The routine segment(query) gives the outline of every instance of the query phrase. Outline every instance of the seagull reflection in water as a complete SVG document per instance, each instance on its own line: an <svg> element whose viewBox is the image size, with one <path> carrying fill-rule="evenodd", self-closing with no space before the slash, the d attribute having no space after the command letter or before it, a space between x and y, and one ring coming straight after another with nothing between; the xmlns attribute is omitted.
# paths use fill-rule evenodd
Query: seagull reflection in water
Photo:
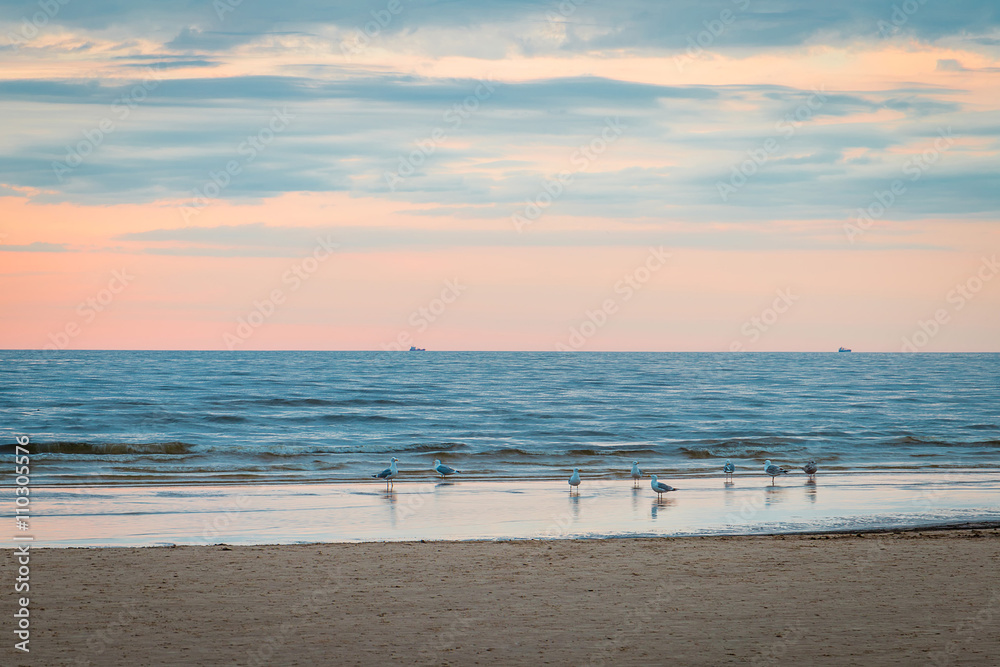
<svg viewBox="0 0 1000 667"><path fill-rule="evenodd" d="M651 518L655 521L658 517L658 513L661 508L663 509L668 508L676 504L676 500L673 498L661 498L653 501L651 507Z"/></svg>
<svg viewBox="0 0 1000 667"><path fill-rule="evenodd" d="M804 486L806 497L811 503L815 503L817 500L817 484L815 479L812 479L805 482Z"/></svg>
<svg viewBox="0 0 1000 667"><path fill-rule="evenodd" d="M734 491L734 484L731 482L726 482L724 488L723 499L724 507L732 507L736 499Z"/></svg>
<svg viewBox="0 0 1000 667"><path fill-rule="evenodd" d="M773 504L784 502L785 487L769 486L765 488L765 496L764 500L765 506L769 506Z"/></svg>
<svg viewBox="0 0 1000 667"><path fill-rule="evenodd" d="M398 499L397 494L393 491L388 491L381 497L388 502L389 516L389 523L392 528L396 527L397 522L396 503Z"/></svg>

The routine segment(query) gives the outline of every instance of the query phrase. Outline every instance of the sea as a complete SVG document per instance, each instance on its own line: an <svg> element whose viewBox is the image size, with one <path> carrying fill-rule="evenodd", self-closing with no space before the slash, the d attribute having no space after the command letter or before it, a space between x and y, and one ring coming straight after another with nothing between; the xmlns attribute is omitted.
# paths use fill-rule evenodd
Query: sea
<svg viewBox="0 0 1000 667"><path fill-rule="evenodd" d="M430 481L435 458L461 471L463 480L563 480L574 467L588 478L624 478L633 460L669 479L720 475L723 462L732 458L739 471L759 473L765 459L793 469L813 458L824 473L1000 472L1000 354L509 352L362 352L34 351L0 350L0 444L12 453L16 436L31 439L32 484L49 486L322 483L367 481L397 456L402 478Z"/></svg>

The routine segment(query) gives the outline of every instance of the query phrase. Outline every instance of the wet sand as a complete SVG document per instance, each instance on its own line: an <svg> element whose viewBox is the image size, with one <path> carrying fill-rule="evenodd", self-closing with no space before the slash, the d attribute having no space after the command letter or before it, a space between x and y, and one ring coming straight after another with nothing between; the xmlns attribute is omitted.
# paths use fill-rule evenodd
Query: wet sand
<svg viewBox="0 0 1000 667"><path fill-rule="evenodd" d="M872 665L988 665L1000 654L1000 530L988 529L873 534L483 542L438 542L33 550L31 564L31 654L14 652L10 620L4 622L4 665L271 664L277 665L496 664ZM10 619L15 597L12 585L4 589L3 616ZM0 567L4 581L11 582L16 563L7 556Z"/></svg>
<svg viewBox="0 0 1000 667"><path fill-rule="evenodd" d="M1000 478L994 473L978 471L942 471L875 474L821 474L814 483L801 474L781 478L774 486L764 474L738 476L731 484L718 477L668 479L681 490L658 499L644 478L636 488L628 479L586 479L572 496L565 480L452 480L429 483L399 479L389 494L381 481L335 484L177 485L48 487L39 490L31 525L37 546L107 546L111 547L232 544L293 544L343 542L496 539L638 537L789 533L914 527L970 521L1000 521Z"/></svg>

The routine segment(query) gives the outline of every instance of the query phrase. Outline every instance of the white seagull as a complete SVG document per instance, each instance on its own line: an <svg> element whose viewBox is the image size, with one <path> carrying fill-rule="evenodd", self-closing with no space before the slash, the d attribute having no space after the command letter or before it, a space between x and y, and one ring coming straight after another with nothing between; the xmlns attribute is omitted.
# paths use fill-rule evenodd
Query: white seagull
<svg viewBox="0 0 1000 667"><path fill-rule="evenodd" d="M784 469L779 466L772 464L770 460L766 460L764 466L764 472L772 477L772 485L774 485L774 481L775 477L784 474L788 474L788 471Z"/></svg>
<svg viewBox="0 0 1000 667"><path fill-rule="evenodd" d="M734 472L735 472L735 466L730 459L727 459L723 467L724 472L726 476L726 478L731 480Z"/></svg>
<svg viewBox="0 0 1000 667"><path fill-rule="evenodd" d="M652 474L651 479L651 486L652 490L658 494L658 497L662 497L663 493L672 491L676 491L677 489L661 482L657 482L657 476Z"/></svg>
<svg viewBox="0 0 1000 667"><path fill-rule="evenodd" d="M441 464L440 459L435 459L434 464L434 470L440 474L442 478L461 472L446 465Z"/></svg>
<svg viewBox="0 0 1000 667"><path fill-rule="evenodd" d="M816 474L818 470L818 467L815 460L810 460L801 468L810 478L814 479Z"/></svg>
<svg viewBox="0 0 1000 667"><path fill-rule="evenodd" d="M373 478L384 479L387 483L387 491L391 484L391 480L398 475L397 463L398 459L393 456L390 460L390 467L376 474L372 475Z"/></svg>
<svg viewBox="0 0 1000 667"><path fill-rule="evenodd" d="M571 493L574 487L578 489L581 482L581 479L577 468L573 468L573 472L568 481L568 482L571 487Z"/></svg>
<svg viewBox="0 0 1000 667"><path fill-rule="evenodd" d="M634 486L638 486L638 481L642 476L641 470L639 469L637 460L632 462L631 477L634 481Z"/></svg>

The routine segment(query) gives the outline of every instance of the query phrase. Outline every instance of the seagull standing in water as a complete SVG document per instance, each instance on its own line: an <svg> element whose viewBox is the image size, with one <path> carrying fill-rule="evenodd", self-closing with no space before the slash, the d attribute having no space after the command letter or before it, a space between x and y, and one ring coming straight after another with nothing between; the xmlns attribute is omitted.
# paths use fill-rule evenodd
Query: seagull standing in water
<svg viewBox="0 0 1000 667"><path fill-rule="evenodd" d="M772 486L774 485L774 481L776 476L783 474L788 474L788 471L784 469L779 466L772 464L770 460L766 460L764 466L764 472L772 477Z"/></svg>
<svg viewBox="0 0 1000 667"><path fill-rule="evenodd" d="M735 471L735 466L730 459L727 459L723 467L724 472L727 480L731 481L733 475Z"/></svg>
<svg viewBox="0 0 1000 667"><path fill-rule="evenodd" d="M818 467L815 460L809 460L801 469L808 475L810 479L815 479L815 476L818 470Z"/></svg>
<svg viewBox="0 0 1000 667"><path fill-rule="evenodd" d="M642 476L641 470L639 469L637 461L632 461L631 477L634 481L634 487L638 486L638 481Z"/></svg>
<svg viewBox="0 0 1000 667"><path fill-rule="evenodd" d="M668 485L658 481L656 475L651 475L651 486L652 490L658 494L658 498L662 497L663 493L672 491L676 491L677 489Z"/></svg>
<svg viewBox="0 0 1000 667"><path fill-rule="evenodd" d="M445 478L456 473L459 473L460 471L445 465L441 463L440 459L435 459L434 464L434 470L440 474L442 478Z"/></svg>
<svg viewBox="0 0 1000 667"><path fill-rule="evenodd" d="M390 467L383 470L376 474L372 475L373 478L384 479L387 483L387 490L389 489L394 477L398 475L397 463L398 459L393 456L390 460Z"/></svg>
<svg viewBox="0 0 1000 667"><path fill-rule="evenodd" d="M570 490L572 494L573 488L579 490L579 486L581 482L581 478L577 468L573 468L573 472L568 481L571 488Z"/></svg>

